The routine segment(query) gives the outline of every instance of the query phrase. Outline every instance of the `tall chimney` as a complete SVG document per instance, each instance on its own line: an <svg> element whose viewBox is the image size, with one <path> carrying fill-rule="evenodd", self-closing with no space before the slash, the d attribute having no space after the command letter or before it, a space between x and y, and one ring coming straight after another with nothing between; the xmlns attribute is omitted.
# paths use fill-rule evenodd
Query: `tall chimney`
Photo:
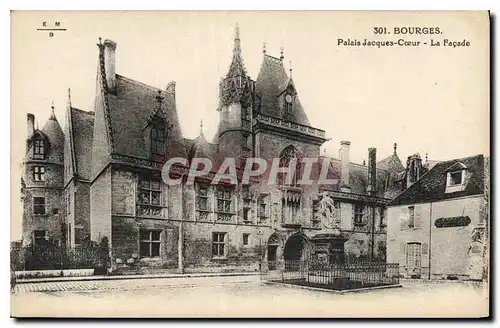
<svg viewBox="0 0 500 328"><path fill-rule="evenodd" d="M376 148L372 147L368 149L368 185L367 192L371 195L375 195L376 193Z"/></svg>
<svg viewBox="0 0 500 328"><path fill-rule="evenodd" d="M34 125L35 117L33 114L29 113L27 115L27 139L31 139L33 137L34 131Z"/></svg>
<svg viewBox="0 0 500 328"><path fill-rule="evenodd" d="M105 70L107 86L109 91L116 91L116 82L115 59L115 52L117 44L114 41L106 39L103 44L104 46L104 58Z"/></svg>
<svg viewBox="0 0 500 328"><path fill-rule="evenodd" d="M415 182L419 179L421 174L422 168L422 160L419 154L416 154L409 156L407 160L407 184L406 188L408 188Z"/></svg>
<svg viewBox="0 0 500 328"><path fill-rule="evenodd" d="M349 182L349 174L350 152L350 142L348 141L341 141L340 155L341 163L341 182L340 187L341 191L346 191L346 192L350 191Z"/></svg>

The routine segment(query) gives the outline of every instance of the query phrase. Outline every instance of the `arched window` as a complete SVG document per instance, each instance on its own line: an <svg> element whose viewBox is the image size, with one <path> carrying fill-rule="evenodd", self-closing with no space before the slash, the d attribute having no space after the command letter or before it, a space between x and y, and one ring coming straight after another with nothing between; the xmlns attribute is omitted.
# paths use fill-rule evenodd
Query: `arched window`
<svg viewBox="0 0 500 328"><path fill-rule="evenodd" d="M290 167L291 162L295 162L295 171L291 180L290 185L296 185L298 180L300 179L300 168L301 170L299 154L294 146L290 145L283 150L280 155L280 167ZM286 180L287 175L281 174L279 181L281 185L286 185L287 179ZM292 170L289 171L292 172Z"/></svg>
<svg viewBox="0 0 500 328"><path fill-rule="evenodd" d="M165 154L165 148L166 132L165 127L163 121L159 119L152 120L151 129L151 153L153 157L163 157Z"/></svg>
<svg viewBox="0 0 500 328"><path fill-rule="evenodd" d="M40 138L38 138L34 140L33 154L33 158L36 159L45 159L46 149L44 140Z"/></svg>

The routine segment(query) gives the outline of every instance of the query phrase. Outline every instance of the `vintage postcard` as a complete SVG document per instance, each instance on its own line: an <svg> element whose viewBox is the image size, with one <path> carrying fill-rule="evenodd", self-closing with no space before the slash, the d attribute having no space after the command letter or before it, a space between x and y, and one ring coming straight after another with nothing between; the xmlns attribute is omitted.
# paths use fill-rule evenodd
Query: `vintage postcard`
<svg viewBox="0 0 500 328"><path fill-rule="evenodd" d="M299 12L42 11L13 11L11 15L12 191L11 234L11 316L16 317L98 317L145 318L244 317L248 318L489 317L490 186L490 18L488 12Z"/></svg>

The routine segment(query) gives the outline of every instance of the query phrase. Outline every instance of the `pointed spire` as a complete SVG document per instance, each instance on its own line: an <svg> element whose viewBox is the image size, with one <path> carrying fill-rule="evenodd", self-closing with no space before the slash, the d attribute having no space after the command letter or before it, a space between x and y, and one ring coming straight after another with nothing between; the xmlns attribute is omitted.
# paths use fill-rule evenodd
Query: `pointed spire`
<svg viewBox="0 0 500 328"><path fill-rule="evenodd" d="M280 59L283 60L284 58L284 50L283 46L281 46L280 51Z"/></svg>
<svg viewBox="0 0 500 328"><path fill-rule="evenodd" d="M54 110L55 109L54 105L54 101L52 101L51 110L51 115L49 119L50 120L52 120L57 121Z"/></svg>
<svg viewBox="0 0 500 328"><path fill-rule="evenodd" d="M72 102L71 101L71 90L72 89L68 88L68 106L72 107L71 106Z"/></svg>
<svg viewBox="0 0 500 328"><path fill-rule="evenodd" d="M397 143L394 143L393 147L394 151L394 155L397 155Z"/></svg>
<svg viewBox="0 0 500 328"><path fill-rule="evenodd" d="M239 30L239 26L240 25L236 24L235 29L235 36L234 41L233 56L231 64L227 76L246 76L246 70L244 66L243 61L241 47L241 43Z"/></svg>

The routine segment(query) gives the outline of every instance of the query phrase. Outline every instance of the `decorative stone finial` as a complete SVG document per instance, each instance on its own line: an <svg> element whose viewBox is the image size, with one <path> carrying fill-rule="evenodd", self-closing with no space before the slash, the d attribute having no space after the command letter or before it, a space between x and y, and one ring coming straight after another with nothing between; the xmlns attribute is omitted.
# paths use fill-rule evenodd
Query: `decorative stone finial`
<svg viewBox="0 0 500 328"><path fill-rule="evenodd" d="M239 29L239 25L240 24L236 23L235 28L235 39L239 39L240 37Z"/></svg>
<svg viewBox="0 0 500 328"><path fill-rule="evenodd" d="M283 60L284 58L284 50L283 45L280 49L280 59Z"/></svg>
<svg viewBox="0 0 500 328"><path fill-rule="evenodd" d="M263 46L263 48L262 53L265 54L266 54L266 44L264 41Z"/></svg>
<svg viewBox="0 0 500 328"><path fill-rule="evenodd" d="M290 74L290 78L292 78L292 62L290 59L290 69L289 67Z"/></svg>
<svg viewBox="0 0 500 328"><path fill-rule="evenodd" d="M398 153L397 152L397 143L394 143L393 147L394 151L394 154Z"/></svg>

